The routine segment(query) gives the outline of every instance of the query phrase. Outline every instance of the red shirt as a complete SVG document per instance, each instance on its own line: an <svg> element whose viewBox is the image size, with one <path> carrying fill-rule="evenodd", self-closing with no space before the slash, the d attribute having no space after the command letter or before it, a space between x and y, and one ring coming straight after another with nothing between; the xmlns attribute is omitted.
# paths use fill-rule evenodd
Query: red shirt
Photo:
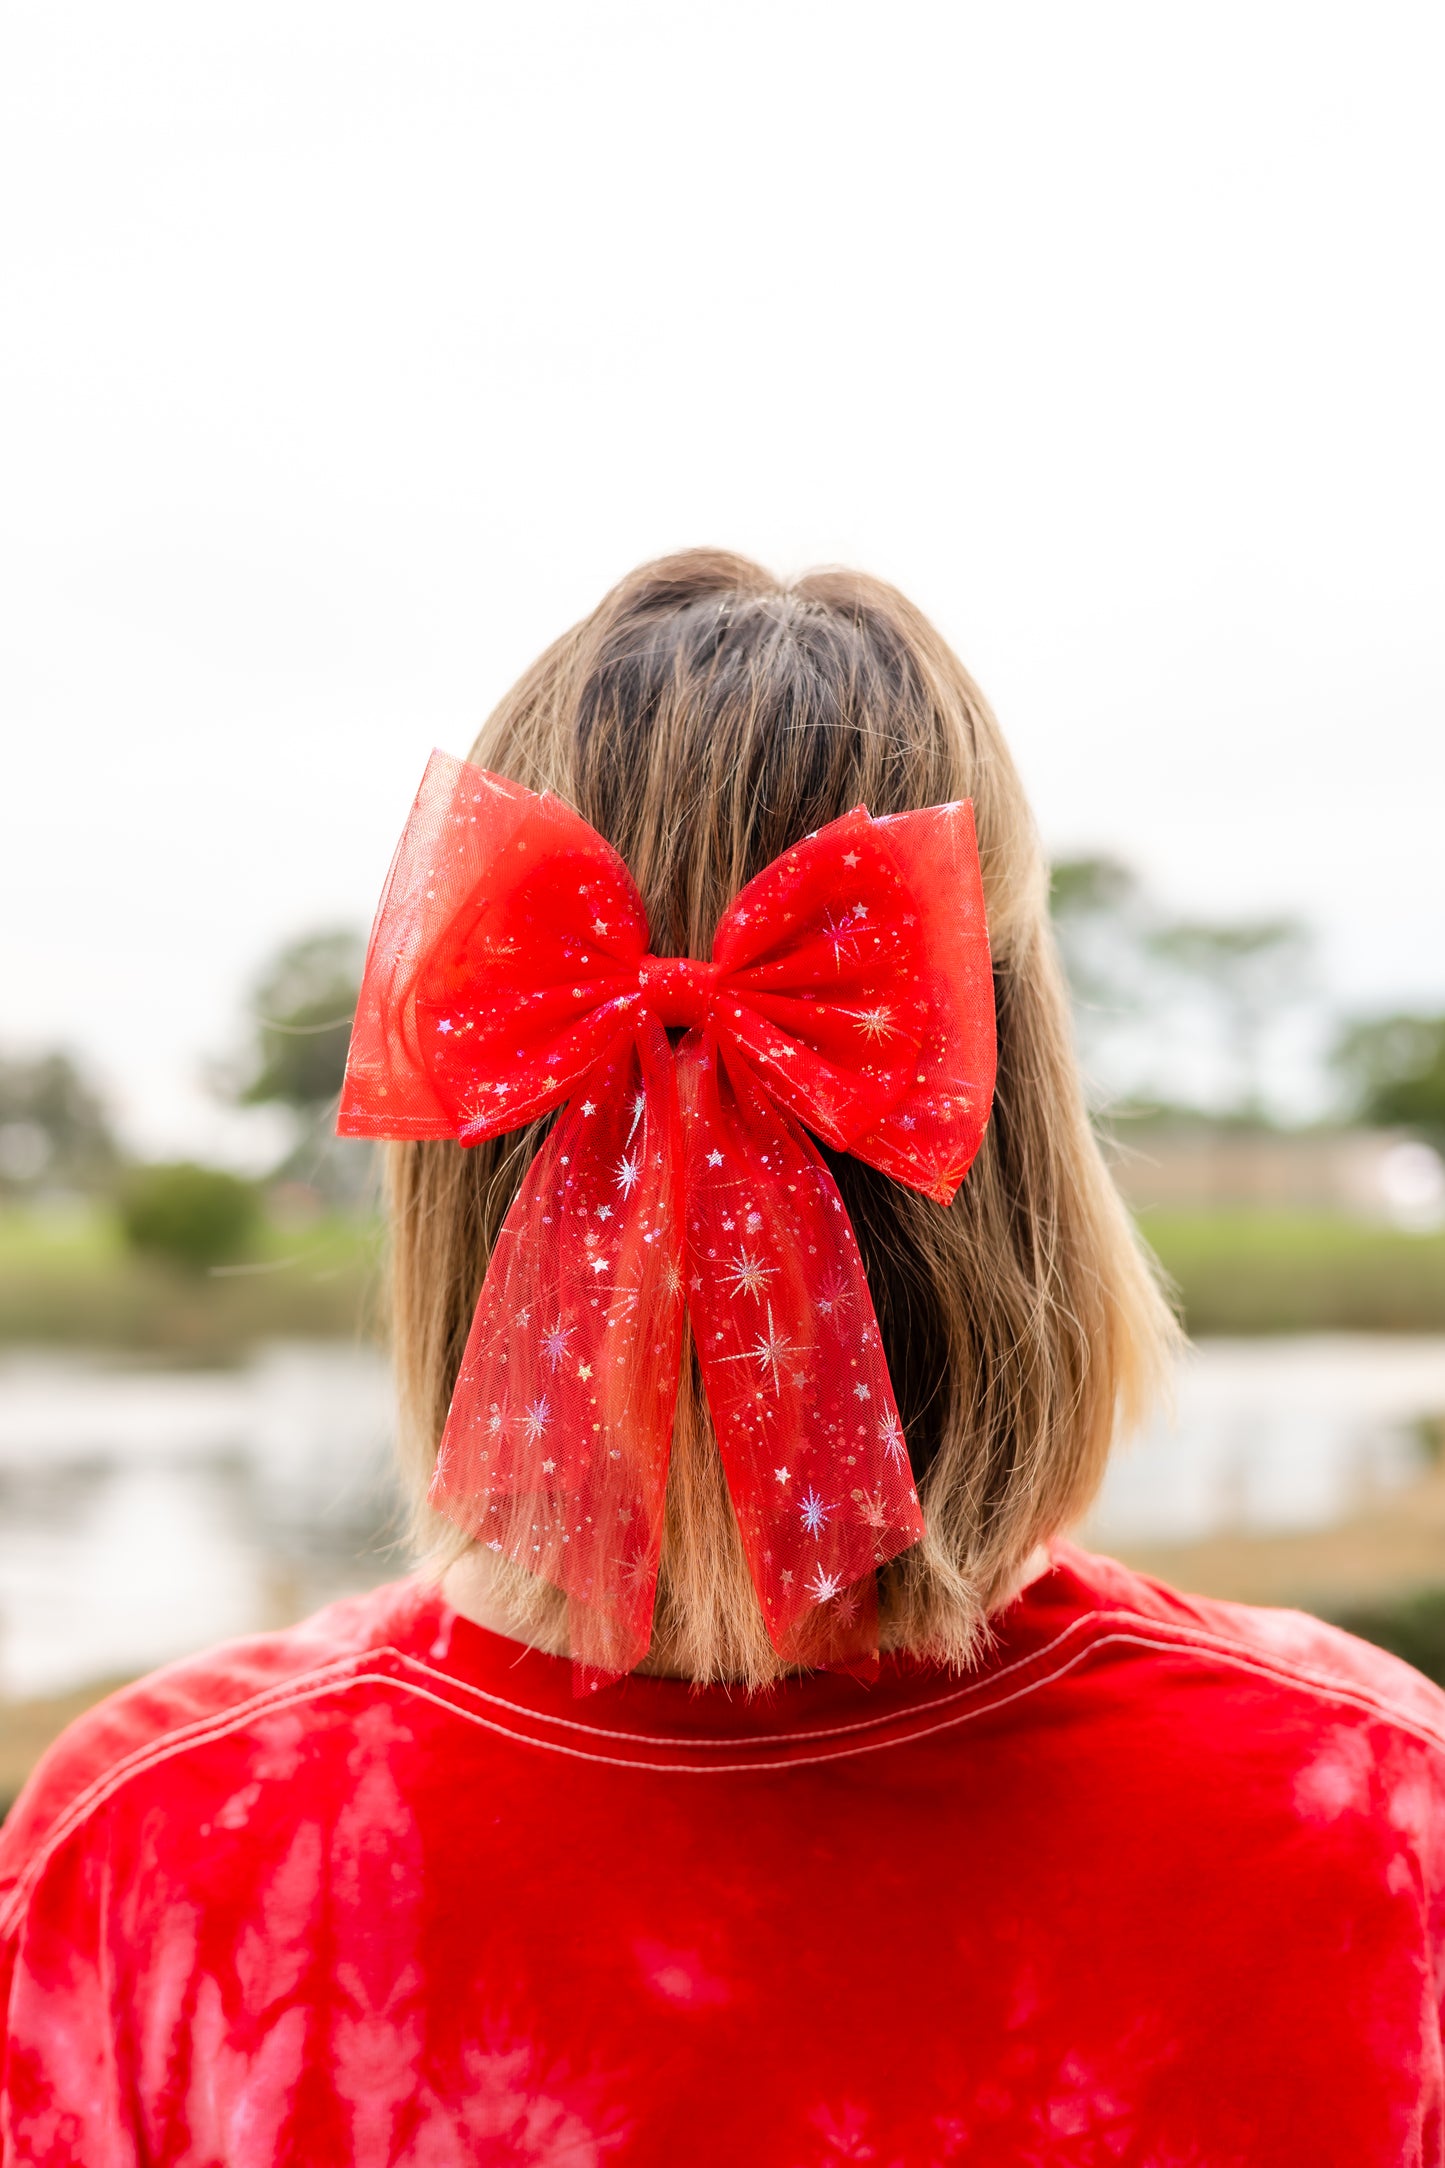
<svg viewBox="0 0 1445 2168"><path fill-rule="evenodd" d="M1003 1618L988 1662L968 1678L888 1661L877 1685L809 1675L760 1700L638 1678L577 1703L568 1665L483 1632L414 1580L335 1606L294 1630L228 1646L130 1687L73 1726L37 1772L0 1841L0 1912L8 2001L2 2158L34 2168L441 2167L523 2163L559 2168L925 2168L952 2162L1079 2168L1358 2168L1441 2161L1445 1697L1392 1658L1304 1617L1187 1598L1065 1546Z"/></svg>

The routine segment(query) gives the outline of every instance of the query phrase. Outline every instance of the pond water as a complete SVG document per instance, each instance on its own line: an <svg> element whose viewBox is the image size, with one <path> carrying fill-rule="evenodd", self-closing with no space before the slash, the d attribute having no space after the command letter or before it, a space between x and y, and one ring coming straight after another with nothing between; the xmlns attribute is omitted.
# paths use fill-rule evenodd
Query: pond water
<svg viewBox="0 0 1445 2168"><path fill-rule="evenodd" d="M390 1464L391 1390L384 1360L365 1349L304 1343L270 1346L239 1372L202 1374L121 1369L98 1358L17 1353L0 1360L0 1695L26 1698L132 1674L217 1639L285 1622L333 1596L406 1570ZM1190 1539L1222 1530L1266 1531L1324 1526L1411 1482L1424 1463L1421 1420L1445 1413L1445 1340L1332 1337L1206 1344L1190 1352L1179 1373L1175 1416L1117 1455L1085 1535L1102 1545Z"/></svg>
<svg viewBox="0 0 1445 2168"><path fill-rule="evenodd" d="M1308 1530L1335 1525L1412 1482L1427 1465L1426 1426L1445 1416L1445 1336L1340 1335L1206 1341L1188 1350L1176 1376L1173 1411L1157 1420L1144 1436L1116 1451L1085 1533L1098 1545L1191 1541L1221 1532L1261 1534Z"/></svg>
<svg viewBox="0 0 1445 2168"><path fill-rule="evenodd" d="M397 1543L398 1499L391 1475L392 1402L388 1368L377 1353L342 1345L302 1344L271 1346L236 1373L192 1373L115 1369L100 1359L18 1354L0 1362L0 1694L27 1698L142 1670L215 1640L286 1622L337 1595L406 1570Z"/></svg>

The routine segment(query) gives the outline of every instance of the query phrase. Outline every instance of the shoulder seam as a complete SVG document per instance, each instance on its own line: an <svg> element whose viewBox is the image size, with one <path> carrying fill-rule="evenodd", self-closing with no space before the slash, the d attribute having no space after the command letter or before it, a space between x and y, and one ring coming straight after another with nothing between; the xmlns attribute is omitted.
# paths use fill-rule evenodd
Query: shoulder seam
<svg viewBox="0 0 1445 2168"><path fill-rule="evenodd" d="M1154 1621L1132 1612L1088 1613L1007 1670L917 1708L822 1731L762 1735L754 1741L719 1741L719 1750L753 1747L751 1759L670 1765L635 1756L591 1752L567 1742L522 1731L460 1704L453 1696L464 1683L385 1644L297 1673L221 1711L160 1734L93 1779L61 1814L19 1874L9 1897L0 1903L0 1940L12 1935L36 1883L56 1851L128 1781L169 1759L228 1735L258 1716L358 1684L389 1685L516 1743L594 1764L672 1776L781 1772L909 1744L1007 1706L1061 1679L1096 1652L1113 1647L1169 1652L1186 1650L1227 1666L1309 1692L1366 1716L1384 1720L1445 1757L1445 1733L1407 1713L1370 1688L1180 1622ZM543 1717L535 1710L468 1687L510 1715L582 1729L593 1737L628 1740L640 1749L675 1746L697 1750L704 1742L605 1731L569 1720ZM950 1706L1063 1649L1081 1627L1096 1628L1083 1642L1003 1695L987 1696L971 1708ZM828 1738L837 1742L818 1754L759 1755L758 1749ZM399 1672L366 1668L388 1657L446 1686L445 1695ZM843 1733L881 1729L891 1723L899 1727L892 1736L844 1741ZM912 1717L951 1707L951 1712L921 1726Z"/></svg>
<svg viewBox="0 0 1445 2168"><path fill-rule="evenodd" d="M387 1653L398 1653L381 1644L287 1676L236 1703L157 1734L93 1777L60 1813L34 1857L41 1863L89 1816L133 1775L141 1774L151 1762L207 1743L212 1736L220 1737L277 1703L284 1705L302 1688L323 1692L330 1683L344 1683L348 1670ZM0 1900L0 1939L11 1931L15 1909L13 1898ZM28 1868L16 1877L16 1892L27 1882Z"/></svg>
<svg viewBox="0 0 1445 2168"><path fill-rule="evenodd" d="M1153 1619L1141 1612L1121 1608L1081 1613L1053 1637L982 1678L972 1679L926 1701L848 1722L761 1733L748 1745L768 1745L842 1737L905 1722L980 1695L1034 1664L1080 1632L1092 1632L1097 1640L1102 1629L1136 1627L1206 1653L1239 1657L1285 1681L1338 1697L1341 1693L1445 1749L1445 1713L1438 1732L1397 1705L1380 1690L1234 1636L1182 1621ZM734 1749L745 1742L735 1738L708 1739L608 1728L515 1702L399 1650L387 1650L409 1668L528 1721L603 1738L699 1751ZM1126 1634L1109 1633L1104 1638L1124 1642Z"/></svg>

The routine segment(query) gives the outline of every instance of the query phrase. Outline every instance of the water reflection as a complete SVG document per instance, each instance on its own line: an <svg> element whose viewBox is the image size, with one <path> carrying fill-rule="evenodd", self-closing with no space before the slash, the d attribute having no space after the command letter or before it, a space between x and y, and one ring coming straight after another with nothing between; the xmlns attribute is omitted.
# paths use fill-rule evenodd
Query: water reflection
<svg viewBox="0 0 1445 2168"><path fill-rule="evenodd" d="M123 1371L73 1358L28 1355L0 1363L0 1694L21 1699L144 1670L205 1643L291 1619L345 1589L362 1587L400 1569L394 1549L395 1495L390 1472L391 1395L385 1363L370 1351L325 1345L268 1347L242 1372L210 1374Z"/></svg>
<svg viewBox="0 0 1445 2168"><path fill-rule="evenodd" d="M1202 1343L1188 1352L1179 1370L1172 1416L1159 1419L1144 1438L1115 1455L1087 1530L1101 1546L1191 1542L1220 1533L1273 1534L1324 1528L1343 1521L1410 1485L1427 1462L1425 1427L1445 1413L1445 1337L1340 1334Z"/></svg>
<svg viewBox="0 0 1445 2168"><path fill-rule="evenodd" d="M339 1593L402 1571L390 1461L391 1393L385 1362L373 1352L328 1344L273 1345L237 1373L191 1374L122 1369L73 1356L27 1355L0 1360L0 1696L23 1699L139 1672L209 1642L290 1620ZM1191 1353L1180 1375L1176 1417L1116 1459L1086 1534L1104 1546L1192 1540L1229 1529L1257 1532L1327 1526L1410 1482L1424 1464L1419 1420L1445 1412L1445 1340L1332 1337L1206 1344Z"/></svg>

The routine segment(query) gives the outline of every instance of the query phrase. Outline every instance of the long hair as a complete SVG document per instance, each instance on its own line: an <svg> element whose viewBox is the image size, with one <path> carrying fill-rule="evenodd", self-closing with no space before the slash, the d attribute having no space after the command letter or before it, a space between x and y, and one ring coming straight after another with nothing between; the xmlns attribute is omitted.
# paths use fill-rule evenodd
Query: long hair
<svg viewBox="0 0 1445 2168"><path fill-rule="evenodd" d="M826 1152L857 1233L926 1520L926 1538L879 1574L884 1644L964 1666L1034 1547L1078 1519L1096 1490L1114 1434L1144 1411L1176 1332L1088 1126L1048 914L1046 868L1018 776L987 703L941 637L898 591L866 575L829 568L785 584L733 554L693 550L640 567L535 662L482 728L471 758L495 772L566 799L619 851L642 891L656 952L707 956L719 915L743 884L798 838L861 803L878 816L968 796L974 802L994 964L999 1060L994 1108L980 1154L946 1210L848 1157ZM388 1147L393 1325L404 1451L422 1547L438 1569L469 1546L424 1500L491 1245L542 1132L537 1125L473 1148L432 1141ZM670 1467L651 1662L688 1678L762 1685L780 1672L746 1568L691 1344L685 1353ZM499 1559L490 1592L512 1632L546 1647L565 1648L565 1598L548 1584Z"/></svg>

